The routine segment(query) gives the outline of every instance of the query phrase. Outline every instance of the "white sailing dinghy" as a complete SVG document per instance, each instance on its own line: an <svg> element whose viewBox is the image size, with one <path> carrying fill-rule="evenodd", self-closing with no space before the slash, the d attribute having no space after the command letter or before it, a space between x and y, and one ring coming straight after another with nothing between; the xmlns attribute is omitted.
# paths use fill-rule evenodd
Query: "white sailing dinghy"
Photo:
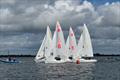
<svg viewBox="0 0 120 80"><path fill-rule="evenodd" d="M45 63L64 63L65 62L67 58L65 57L67 56L66 52L66 48L64 38L63 32L61 27L59 23L58 21L56 25L56 30L55 30L52 42L52 48L49 50L51 50L50 53L52 55L46 58Z"/></svg>
<svg viewBox="0 0 120 80"><path fill-rule="evenodd" d="M75 36L73 31L71 27L70 26L69 33L66 44L67 51L68 57L68 62L74 62L79 59L80 56L79 55L77 51L77 45Z"/></svg>
<svg viewBox="0 0 120 80"><path fill-rule="evenodd" d="M53 46L51 44L52 40L51 37L52 39L52 34L50 29L48 25L47 28L46 34L43 40L40 48L35 58L35 61L38 62L44 62L46 58L47 55L48 57L49 47Z"/></svg>
<svg viewBox="0 0 120 80"><path fill-rule="evenodd" d="M84 24L83 31L82 31L80 39L78 43L78 50L79 54L81 57L80 61L83 62L97 62L97 60L96 59L92 59L93 57L93 50L91 42L90 35L87 28L86 24Z"/></svg>

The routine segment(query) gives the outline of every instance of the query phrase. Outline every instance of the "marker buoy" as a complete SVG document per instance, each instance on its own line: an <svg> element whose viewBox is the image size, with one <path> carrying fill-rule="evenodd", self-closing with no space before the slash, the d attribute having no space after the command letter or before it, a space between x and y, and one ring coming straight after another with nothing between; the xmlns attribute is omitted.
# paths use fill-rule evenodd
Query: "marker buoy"
<svg viewBox="0 0 120 80"><path fill-rule="evenodd" d="M76 60L76 64L80 64L80 60Z"/></svg>

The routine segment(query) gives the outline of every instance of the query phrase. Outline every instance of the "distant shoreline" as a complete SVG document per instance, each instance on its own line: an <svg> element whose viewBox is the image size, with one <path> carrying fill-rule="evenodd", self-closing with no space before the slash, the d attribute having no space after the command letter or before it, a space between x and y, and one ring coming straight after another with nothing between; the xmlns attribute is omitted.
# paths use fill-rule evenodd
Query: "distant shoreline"
<svg viewBox="0 0 120 80"><path fill-rule="evenodd" d="M94 54L94 56L120 56L120 54L115 54L117 55L111 54L108 55L104 54Z"/></svg>
<svg viewBox="0 0 120 80"><path fill-rule="evenodd" d="M35 57L37 55L0 55L0 57ZM119 54L117 55L109 54L111 55L99 54L94 54L94 56L120 56Z"/></svg>

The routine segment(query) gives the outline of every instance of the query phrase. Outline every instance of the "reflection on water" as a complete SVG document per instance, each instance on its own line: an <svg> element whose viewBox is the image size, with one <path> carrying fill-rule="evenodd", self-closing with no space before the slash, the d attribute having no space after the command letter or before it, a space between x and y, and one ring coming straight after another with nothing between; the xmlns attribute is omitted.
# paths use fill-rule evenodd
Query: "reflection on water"
<svg viewBox="0 0 120 80"><path fill-rule="evenodd" d="M95 70L93 70L95 66L95 64L93 63L83 63L79 64L71 63L66 63L64 64L44 64L44 75L43 75L46 80L93 80L93 71ZM39 65L41 64L37 65L38 67L42 67ZM40 71L37 72L42 72L40 68Z"/></svg>

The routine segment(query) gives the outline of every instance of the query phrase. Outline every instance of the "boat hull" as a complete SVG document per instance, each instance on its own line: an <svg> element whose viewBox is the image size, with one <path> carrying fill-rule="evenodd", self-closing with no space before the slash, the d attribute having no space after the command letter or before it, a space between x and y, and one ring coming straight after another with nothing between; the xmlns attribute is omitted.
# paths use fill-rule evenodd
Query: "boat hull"
<svg viewBox="0 0 120 80"><path fill-rule="evenodd" d="M45 63L65 63L65 61L50 61L52 62L45 61Z"/></svg>
<svg viewBox="0 0 120 80"><path fill-rule="evenodd" d="M52 61L52 59L50 60L41 59L43 60L34 60L38 63L69 63L76 62L76 60L69 60L63 61L65 60L59 60L61 61L53 59ZM95 59L88 59L90 60L84 59L80 59L80 62L90 63L97 62L97 60Z"/></svg>
<svg viewBox="0 0 120 80"><path fill-rule="evenodd" d="M12 61L0 60L0 62L7 63L20 63L20 61Z"/></svg>
<svg viewBox="0 0 120 80"><path fill-rule="evenodd" d="M88 59L90 60L84 59L80 59L80 62L97 62L97 60L95 59Z"/></svg>
<svg viewBox="0 0 120 80"><path fill-rule="evenodd" d="M97 60L95 59L88 59L90 60L84 59L80 59L80 62L97 62ZM69 60L65 61L69 63L70 62L76 62L76 60Z"/></svg>
<svg viewBox="0 0 120 80"><path fill-rule="evenodd" d="M45 59L40 60L36 60L35 58L35 62L40 63L44 63L45 61Z"/></svg>
<svg viewBox="0 0 120 80"><path fill-rule="evenodd" d="M45 60L45 63L65 63L67 61L61 60L57 60L53 59L55 60Z"/></svg>

